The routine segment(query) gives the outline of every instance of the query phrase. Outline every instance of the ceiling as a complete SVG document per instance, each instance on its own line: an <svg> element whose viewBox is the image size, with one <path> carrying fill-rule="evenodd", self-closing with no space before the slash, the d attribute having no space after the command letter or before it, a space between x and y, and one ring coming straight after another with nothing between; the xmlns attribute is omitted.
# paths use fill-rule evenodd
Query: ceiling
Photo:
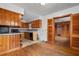
<svg viewBox="0 0 79 59"><path fill-rule="evenodd" d="M41 17L39 16L44 16L49 14L54 13L58 11L66 9L71 7L78 6L79 4L79 3L47 3L44 5L39 4L41 3L15 3L13 4L19 7L24 8L24 18L23 16L24 20L31 21L34 19Z"/></svg>

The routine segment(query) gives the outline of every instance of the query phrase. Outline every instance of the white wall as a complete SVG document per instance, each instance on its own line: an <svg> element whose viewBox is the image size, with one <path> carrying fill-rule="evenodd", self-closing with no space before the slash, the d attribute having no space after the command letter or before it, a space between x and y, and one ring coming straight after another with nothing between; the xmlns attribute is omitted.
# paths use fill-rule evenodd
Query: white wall
<svg viewBox="0 0 79 59"><path fill-rule="evenodd" d="M39 32L40 34L40 40L43 41L47 41L47 25L48 23L47 22L48 18L52 18L56 16L60 16L72 13L79 13L79 6L74 7L70 8L54 13L53 13L39 18L42 19L43 23L43 25L41 31Z"/></svg>
<svg viewBox="0 0 79 59"><path fill-rule="evenodd" d="M16 6L9 3L0 3L0 8L3 8L17 13L24 14L24 9L19 7L16 7Z"/></svg>
<svg viewBox="0 0 79 59"><path fill-rule="evenodd" d="M47 20L43 17L40 17L40 18L42 21L42 27L38 32L39 37L40 41L48 41L46 40L47 38L47 21L44 20Z"/></svg>
<svg viewBox="0 0 79 59"><path fill-rule="evenodd" d="M79 11L79 6L74 6L76 7L69 8L55 13L50 14L45 17L50 18L52 18L56 16L60 16L73 13L78 13Z"/></svg>

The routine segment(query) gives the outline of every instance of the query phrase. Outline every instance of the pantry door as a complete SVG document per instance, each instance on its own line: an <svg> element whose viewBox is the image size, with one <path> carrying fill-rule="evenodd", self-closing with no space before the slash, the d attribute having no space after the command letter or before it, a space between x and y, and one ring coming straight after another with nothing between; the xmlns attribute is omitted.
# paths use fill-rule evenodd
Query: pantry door
<svg viewBox="0 0 79 59"><path fill-rule="evenodd" d="M48 19L48 43L50 43L54 44L55 42L55 20L53 19Z"/></svg>

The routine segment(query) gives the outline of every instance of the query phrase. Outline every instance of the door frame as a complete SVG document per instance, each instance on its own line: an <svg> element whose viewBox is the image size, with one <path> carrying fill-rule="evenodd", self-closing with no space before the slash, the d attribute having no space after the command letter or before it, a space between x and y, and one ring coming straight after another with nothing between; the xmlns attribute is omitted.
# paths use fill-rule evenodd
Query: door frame
<svg viewBox="0 0 79 59"><path fill-rule="evenodd" d="M47 28L48 30L47 30L47 36L48 36L48 39L47 40L48 40L48 43L54 43L55 46L55 21L56 19L59 19L60 18L70 17L72 14L67 14L68 15L58 16L58 17L53 17L54 18L48 19L48 25L47 25ZM52 27L53 26L53 28L51 28L51 30L50 31L52 31L52 29L53 29L53 33L54 35L53 35L53 38L49 39L49 26L51 26ZM50 22L50 24L49 24L49 20L55 20ZM52 34L51 34L52 37ZM51 25L53 25L51 26ZM70 19L71 20L71 19ZM69 29L70 30L70 29ZM52 33L52 32L51 32Z"/></svg>

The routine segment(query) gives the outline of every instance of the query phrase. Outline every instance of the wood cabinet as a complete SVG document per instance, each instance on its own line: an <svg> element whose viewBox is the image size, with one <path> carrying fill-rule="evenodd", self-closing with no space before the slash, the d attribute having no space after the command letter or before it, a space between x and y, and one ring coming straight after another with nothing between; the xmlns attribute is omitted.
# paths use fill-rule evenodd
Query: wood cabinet
<svg viewBox="0 0 79 59"><path fill-rule="evenodd" d="M3 53L4 51L4 53L10 50L15 49L20 47L20 35L14 34L10 35L6 34L7 35L2 34L4 35L0 35L0 53Z"/></svg>
<svg viewBox="0 0 79 59"><path fill-rule="evenodd" d="M30 39L30 34L28 32L24 32L24 38L26 39Z"/></svg>
<svg viewBox="0 0 79 59"><path fill-rule="evenodd" d="M31 27L34 28L41 28L42 26L42 20L39 19L31 22Z"/></svg>
<svg viewBox="0 0 79 59"><path fill-rule="evenodd" d="M14 24L15 22L15 20L14 15L15 17L14 13L9 13L10 19L10 26L15 26Z"/></svg>
<svg viewBox="0 0 79 59"><path fill-rule="evenodd" d="M15 26L21 26L21 19L20 16L22 16L18 14L14 14L15 16Z"/></svg>
<svg viewBox="0 0 79 59"><path fill-rule="evenodd" d="M4 25L5 24L7 23L5 21L4 23L5 19L6 18L4 12L5 14L4 10L0 9L0 24Z"/></svg>
<svg viewBox="0 0 79 59"><path fill-rule="evenodd" d="M21 22L21 27L24 28L29 28L29 23L27 23Z"/></svg>
<svg viewBox="0 0 79 59"><path fill-rule="evenodd" d="M20 16L21 16L23 15L10 11L0 8L0 25L11 26L21 26L21 20Z"/></svg>
<svg viewBox="0 0 79 59"><path fill-rule="evenodd" d="M71 48L78 49L79 49L79 13L75 14L72 14L71 17L71 33L70 37L71 35L70 42L71 40L70 44Z"/></svg>
<svg viewBox="0 0 79 59"><path fill-rule="evenodd" d="M15 48L20 47L20 35L15 35Z"/></svg>
<svg viewBox="0 0 79 59"><path fill-rule="evenodd" d="M4 49L3 42L3 38L4 37L0 36L0 52L3 52L4 51L3 47Z"/></svg>
<svg viewBox="0 0 79 59"><path fill-rule="evenodd" d="M73 48L73 49L78 49L79 50L79 13L76 13L76 14L70 14L69 16L66 16L66 17L70 17L70 21L66 23L64 23L60 25L63 27L62 31L61 31L61 34L60 31L58 33L60 33L63 37L68 37L68 38L71 38L69 39L70 45L71 48ZM61 17L55 17L54 19L48 19L48 41L51 42L55 43L54 39L55 40L55 33L57 33L56 30L58 30L55 28L57 26L55 25L55 20L56 18L58 19L58 18L62 18L62 16ZM64 17L65 17L65 16Z"/></svg>
<svg viewBox="0 0 79 59"><path fill-rule="evenodd" d="M8 38L5 34L5 37L4 35L0 35L0 53L5 51L8 50L8 46L7 41L8 43ZM6 39L5 40L5 38L6 38Z"/></svg>
<svg viewBox="0 0 79 59"><path fill-rule="evenodd" d="M55 24L54 19L48 19L48 41L49 43L53 43L54 45L55 41Z"/></svg>

